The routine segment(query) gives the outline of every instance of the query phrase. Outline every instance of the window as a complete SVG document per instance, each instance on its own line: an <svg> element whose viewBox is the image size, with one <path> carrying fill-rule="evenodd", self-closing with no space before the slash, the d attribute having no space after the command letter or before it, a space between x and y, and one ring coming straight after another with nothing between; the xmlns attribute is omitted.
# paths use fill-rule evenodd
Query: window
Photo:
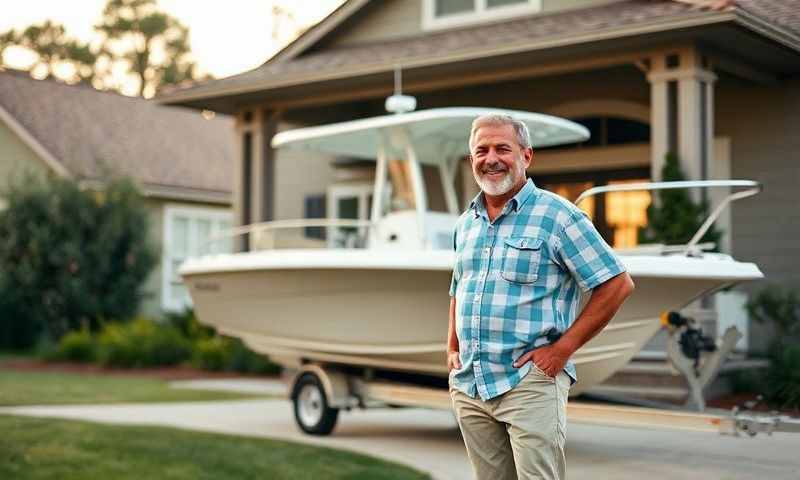
<svg viewBox="0 0 800 480"><path fill-rule="evenodd" d="M233 239L209 240L232 228L232 215L229 211L221 209L169 206L165 208L162 250L162 308L167 311L179 311L191 305L191 300L187 289L178 273L181 264L189 257L212 253L230 253L233 249Z"/></svg>
<svg viewBox="0 0 800 480"><path fill-rule="evenodd" d="M326 197L323 193L319 195L309 195L305 197L304 206L304 218L311 219L322 219L326 217ZM313 238L323 240L325 240L325 229L322 227L305 227L305 236L308 238Z"/></svg>
<svg viewBox="0 0 800 480"><path fill-rule="evenodd" d="M589 216L604 239L615 248L631 248L637 246L639 230L647 225L647 209L651 201L650 191L631 191L629 192L610 192L589 197L579 205ZM648 177L649 173L648 169L630 169L615 171L603 171L555 175L533 176L537 186L556 193L569 200L574 202L582 192L596 186L646 182L650 181Z"/></svg>
<svg viewBox="0 0 800 480"><path fill-rule="evenodd" d="M346 219L366 221L370 218L373 188L372 184L340 184L330 186L327 193L328 219ZM329 247L336 248L350 248L362 246L368 232L364 228L348 227L329 227L326 235Z"/></svg>
<svg viewBox="0 0 800 480"><path fill-rule="evenodd" d="M541 8L541 0L424 0L423 29L430 29L444 28L495 20L539 12Z"/></svg>
<svg viewBox="0 0 800 480"><path fill-rule="evenodd" d="M606 146L650 142L650 126L640 121L617 117L605 116L594 116L590 117L573 118L571 120L586 127L590 133L590 138L582 143L539 148L537 150L560 150L578 147L601 147Z"/></svg>

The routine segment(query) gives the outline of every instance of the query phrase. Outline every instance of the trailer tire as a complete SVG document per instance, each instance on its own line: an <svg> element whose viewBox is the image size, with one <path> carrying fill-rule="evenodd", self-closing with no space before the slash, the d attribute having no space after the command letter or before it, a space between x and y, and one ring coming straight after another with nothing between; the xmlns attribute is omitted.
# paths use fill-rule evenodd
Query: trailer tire
<svg viewBox="0 0 800 480"><path fill-rule="evenodd" d="M292 394L295 419L301 430L308 434L321 436L330 434L334 428L338 419L339 409L330 407L329 402L321 381L315 373L305 373L296 381Z"/></svg>

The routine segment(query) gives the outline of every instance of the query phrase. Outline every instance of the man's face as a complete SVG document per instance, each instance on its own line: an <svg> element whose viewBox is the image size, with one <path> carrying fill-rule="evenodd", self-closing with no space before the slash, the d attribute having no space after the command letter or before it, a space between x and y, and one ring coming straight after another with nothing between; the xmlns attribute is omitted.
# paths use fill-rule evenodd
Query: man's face
<svg viewBox="0 0 800 480"><path fill-rule="evenodd" d="M521 186L526 180L526 170L530 164L532 157L532 152L530 148L524 149L519 145L512 125L488 125L479 127L475 134L471 151L471 163L474 177L483 192L491 196L503 196L517 186Z"/></svg>

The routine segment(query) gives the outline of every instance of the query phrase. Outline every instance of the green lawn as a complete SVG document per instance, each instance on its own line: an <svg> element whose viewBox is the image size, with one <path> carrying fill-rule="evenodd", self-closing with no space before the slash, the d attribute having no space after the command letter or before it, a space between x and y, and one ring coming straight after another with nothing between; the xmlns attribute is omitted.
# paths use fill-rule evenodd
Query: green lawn
<svg viewBox="0 0 800 480"><path fill-rule="evenodd" d="M154 379L132 377L97 375L82 375L78 374L5 370L0 369L0 405L29 405L141 402L193 401L253 398L256 395L223 392L180 389L171 389L166 381Z"/></svg>
<svg viewBox="0 0 800 480"><path fill-rule="evenodd" d="M0 416L0 478L24 480L57 478L61 480L78 479L219 479L340 479L355 480L424 479L429 477L407 467L348 452L271 440L193 432L165 428L112 426L73 421Z"/></svg>

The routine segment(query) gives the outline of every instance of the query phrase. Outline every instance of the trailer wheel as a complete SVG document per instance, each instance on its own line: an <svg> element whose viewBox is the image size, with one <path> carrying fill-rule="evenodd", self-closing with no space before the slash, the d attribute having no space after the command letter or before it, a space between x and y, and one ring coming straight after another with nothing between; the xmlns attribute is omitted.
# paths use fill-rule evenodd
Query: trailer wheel
<svg viewBox="0 0 800 480"><path fill-rule="evenodd" d="M299 379L295 385L292 396L294 407L295 419L298 425L305 433L313 435L329 435L334 428L338 418L339 409L331 408L320 379L314 373L306 373Z"/></svg>

